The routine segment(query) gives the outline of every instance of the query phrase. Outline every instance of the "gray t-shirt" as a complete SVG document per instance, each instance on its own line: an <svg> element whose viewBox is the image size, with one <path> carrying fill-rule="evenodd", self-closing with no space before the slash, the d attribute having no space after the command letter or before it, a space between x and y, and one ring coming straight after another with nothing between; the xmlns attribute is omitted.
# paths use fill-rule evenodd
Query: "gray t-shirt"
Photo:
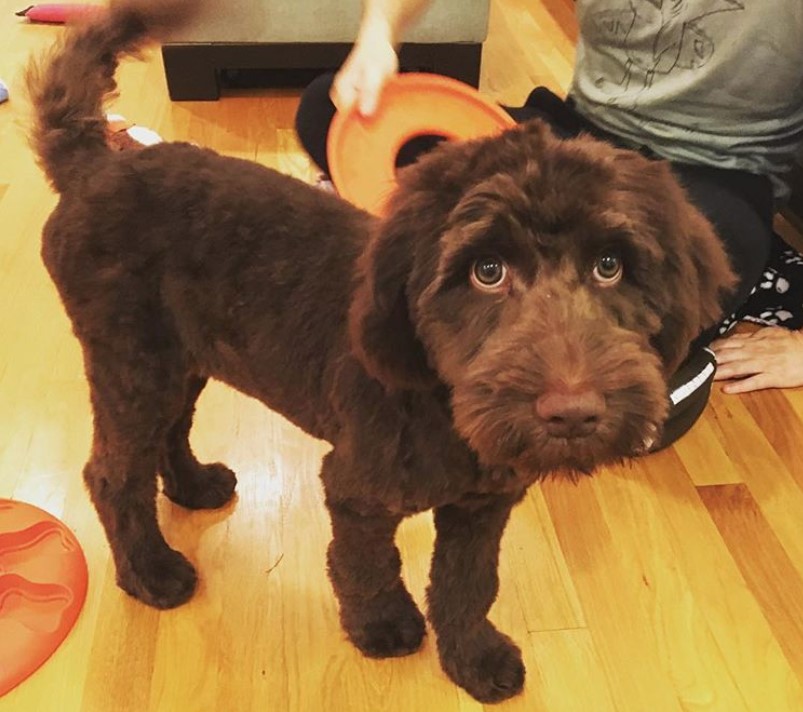
<svg viewBox="0 0 803 712"><path fill-rule="evenodd" d="M803 0L575 0L580 30L573 84L570 91L579 111L603 128L671 160L738 169L771 176L778 198L787 192L781 176L789 170L803 141Z"/></svg>

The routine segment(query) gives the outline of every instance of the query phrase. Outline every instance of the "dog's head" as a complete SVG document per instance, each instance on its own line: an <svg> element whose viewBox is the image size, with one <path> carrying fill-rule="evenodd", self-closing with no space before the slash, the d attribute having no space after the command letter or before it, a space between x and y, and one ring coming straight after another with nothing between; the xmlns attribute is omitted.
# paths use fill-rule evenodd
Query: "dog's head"
<svg viewBox="0 0 803 712"><path fill-rule="evenodd" d="M599 464L635 454L657 437L668 410L666 379L684 359L690 340L720 317L720 297L734 282L725 253L707 221L689 203L666 165L585 137L560 142L539 122L531 122L497 137L459 144L445 144L399 175L399 187L366 252L350 315L353 348L369 373L390 389L429 388L440 382L451 388L455 426L487 465L510 465L540 472L565 469L589 471Z"/></svg>

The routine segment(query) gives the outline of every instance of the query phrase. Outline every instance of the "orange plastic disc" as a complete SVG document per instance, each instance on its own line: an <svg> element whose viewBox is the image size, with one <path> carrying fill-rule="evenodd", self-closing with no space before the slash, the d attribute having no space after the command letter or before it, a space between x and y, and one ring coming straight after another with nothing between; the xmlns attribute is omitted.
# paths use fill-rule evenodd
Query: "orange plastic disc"
<svg viewBox="0 0 803 712"><path fill-rule="evenodd" d="M380 104L373 116L365 118L355 109L345 113L337 112L330 127L327 146L327 155L332 180L339 194L357 206L379 215L395 184L395 161L402 146L412 138L425 135L442 136L449 140L465 140L495 134L516 124L502 108L486 99L475 89L454 79L434 74L410 73L398 75L384 87Z"/></svg>
<svg viewBox="0 0 803 712"><path fill-rule="evenodd" d="M62 522L37 507L12 500L0 499L0 642L0 697L17 686L49 659L71 630L85 602L88 581L86 561L75 536Z"/></svg>

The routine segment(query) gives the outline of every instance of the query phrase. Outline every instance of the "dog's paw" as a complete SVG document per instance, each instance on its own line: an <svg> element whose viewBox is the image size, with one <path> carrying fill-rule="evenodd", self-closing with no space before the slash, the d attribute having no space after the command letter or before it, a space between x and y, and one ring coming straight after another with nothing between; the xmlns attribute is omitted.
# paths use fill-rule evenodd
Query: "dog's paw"
<svg viewBox="0 0 803 712"><path fill-rule="evenodd" d="M191 473L185 473L179 485L173 477L164 477L164 493L172 502L189 509L217 509L228 503L233 497L237 481L236 476L232 470L220 463L214 463L205 465L200 465Z"/></svg>
<svg viewBox="0 0 803 712"><path fill-rule="evenodd" d="M412 609L394 617L387 616L363 621L360 625L354 626L347 632L354 645L367 657L378 658L398 657L412 654L420 648L426 632L425 624L423 615L413 605Z"/></svg>
<svg viewBox="0 0 803 712"><path fill-rule="evenodd" d="M522 691L526 672L519 648L508 638L497 631L487 624L487 628L482 629L479 634L460 641L441 650L441 659L444 670L454 682L463 688L479 701L485 703L496 703L514 696Z"/></svg>
<svg viewBox="0 0 803 712"><path fill-rule="evenodd" d="M176 607L188 601L194 593L197 582L197 574L191 563L180 553L166 547L157 554L152 553L146 556L139 556L137 560L129 565L118 568L117 583L124 591L146 604L159 609L168 609Z"/></svg>

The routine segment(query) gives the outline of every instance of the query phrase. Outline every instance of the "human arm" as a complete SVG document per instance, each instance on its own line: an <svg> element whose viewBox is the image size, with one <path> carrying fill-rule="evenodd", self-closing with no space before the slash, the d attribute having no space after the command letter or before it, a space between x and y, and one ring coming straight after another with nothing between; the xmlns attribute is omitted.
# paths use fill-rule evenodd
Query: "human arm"
<svg viewBox="0 0 803 712"><path fill-rule="evenodd" d="M715 341L712 346L717 358L718 365L715 379L728 381L721 390L726 393L740 393L769 388L787 388L803 386L803 331L790 330L779 327L766 327L749 334L739 334Z"/></svg>
<svg viewBox="0 0 803 712"><path fill-rule="evenodd" d="M365 0L363 14L354 47L334 79L331 94L332 101L340 111L347 111L356 105L360 114L370 117L376 110L382 90L389 79L397 73L399 68L396 47L403 32L418 15L430 4L432 0Z"/></svg>

